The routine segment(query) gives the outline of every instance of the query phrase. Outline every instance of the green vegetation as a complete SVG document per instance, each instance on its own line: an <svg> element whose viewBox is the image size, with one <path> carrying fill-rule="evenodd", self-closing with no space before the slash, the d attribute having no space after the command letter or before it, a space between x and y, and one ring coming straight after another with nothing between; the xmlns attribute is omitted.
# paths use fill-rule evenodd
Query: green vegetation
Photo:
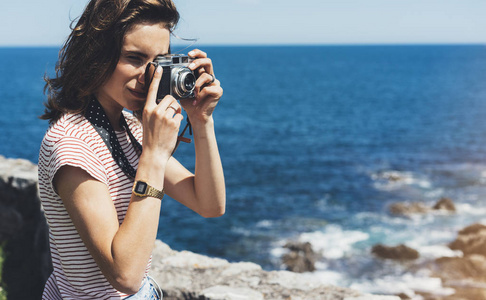
<svg viewBox="0 0 486 300"><path fill-rule="evenodd" d="M2 280L2 275L3 263L5 258L5 254L3 249L5 244L3 243L1 244L0 245L0 300L7 300L7 297L4 284Z"/></svg>

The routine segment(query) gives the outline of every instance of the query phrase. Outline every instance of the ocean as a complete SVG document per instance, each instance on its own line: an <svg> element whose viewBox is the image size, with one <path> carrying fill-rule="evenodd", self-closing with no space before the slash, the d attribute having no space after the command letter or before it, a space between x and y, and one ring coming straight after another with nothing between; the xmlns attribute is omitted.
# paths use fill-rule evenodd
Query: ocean
<svg viewBox="0 0 486 300"><path fill-rule="evenodd" d="M408 46L237 46L201 47L213 59L216 77L223 83L224 95L215 112L216 131L224 168L227 188L227 212L222 218L204 219L171 199L165 198L162 206L158 237L176 250L188 250L233 261L252 261L271 271L284 268L281 259L286 241L308 242L323 255L312 274L326 283L355 288L364 292L385 293L431 291L448 294L439 281L423 271L413 271L403 265L374 258L370 252L373 245L380 243L392 246L403 243L419 251L423 262L436 257L458 255L446 247L460 229L475 222L486 222L486 51L482 45ZM38 119L43 110L43 75L54 73L58 48L0 48L2 118L0 118L0 154L12 158L25 158L37 164L39 146L48 123ZM431 207L441 197L451 198L457 206L456 214L432 213L410 217L398 217L389 213L389 206L396 202L422 202ZM174 155L190 169L194 168L193 145L182 144Z"/></svg>

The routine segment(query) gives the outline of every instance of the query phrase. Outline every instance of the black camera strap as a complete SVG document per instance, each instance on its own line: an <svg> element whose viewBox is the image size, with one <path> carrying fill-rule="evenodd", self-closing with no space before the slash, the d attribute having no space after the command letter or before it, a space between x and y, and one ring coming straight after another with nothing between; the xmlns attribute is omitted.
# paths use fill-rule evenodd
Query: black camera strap
<svg viewBox="0 0 486 300"><path fill-rule="evenodd" d="M135 178L136 172L128 160L118 140L116 133L99 101L94 96L88 106L85 112L85 117L92 125L98 133L106 145L114 160L127 176L131 178ZM120 126L125 129L129 136L131 143L139 150L138 154L142 152L142 146L135 138L131 132L122 112L120 119Z"/></svg>

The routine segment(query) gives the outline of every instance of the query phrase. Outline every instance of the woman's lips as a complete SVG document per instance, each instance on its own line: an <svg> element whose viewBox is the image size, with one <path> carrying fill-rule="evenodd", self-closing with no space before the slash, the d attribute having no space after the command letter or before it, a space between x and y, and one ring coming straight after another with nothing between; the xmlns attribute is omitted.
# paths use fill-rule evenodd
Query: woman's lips
<svg viewBox="0 0 486 300"><path fill-rule="evenodd" d="M128 90L136 97L140 99L146 100L144 99L146 99L146 95L145 91L138 90L134 90L130 89Z"/></svg>

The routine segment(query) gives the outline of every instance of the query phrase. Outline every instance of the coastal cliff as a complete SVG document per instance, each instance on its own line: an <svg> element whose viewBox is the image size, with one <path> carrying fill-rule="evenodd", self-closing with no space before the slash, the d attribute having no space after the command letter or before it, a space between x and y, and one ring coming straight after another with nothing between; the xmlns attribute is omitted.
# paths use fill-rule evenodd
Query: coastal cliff
<svg viewBox="0 0 486 300"><path fill-rule="evenodd" d="M3 248L4 259L2 269L2 286L6 288L8 299L40 299L45 282L51 272L51 266L47 224L40 203L37 190L37 166L25 160L19 159L6 159L0 155L0 244Z"/></svg>
<svg viewBox="0 0 486 300"><path fill-rule="evenodd" d="M300 274L287 271L265 271L258 265L248 262L231 263L223 259L204 256L187 251L175 251L162 242L157 240L154 249L151 275L160 283L164 291L164 299L191 299L214 300L247 299L251 300L266 299L298 299L395 300L400 298L392 296L379 296L360 293L352 289L330 286L306 274ZM2 279L9 299L40 299L44 284L52 270L48 245L48 229L38 196L37 185L37 166L23 159L7 159L0 155L0 245L4 245L5 258L3 266Z"/></svg>

